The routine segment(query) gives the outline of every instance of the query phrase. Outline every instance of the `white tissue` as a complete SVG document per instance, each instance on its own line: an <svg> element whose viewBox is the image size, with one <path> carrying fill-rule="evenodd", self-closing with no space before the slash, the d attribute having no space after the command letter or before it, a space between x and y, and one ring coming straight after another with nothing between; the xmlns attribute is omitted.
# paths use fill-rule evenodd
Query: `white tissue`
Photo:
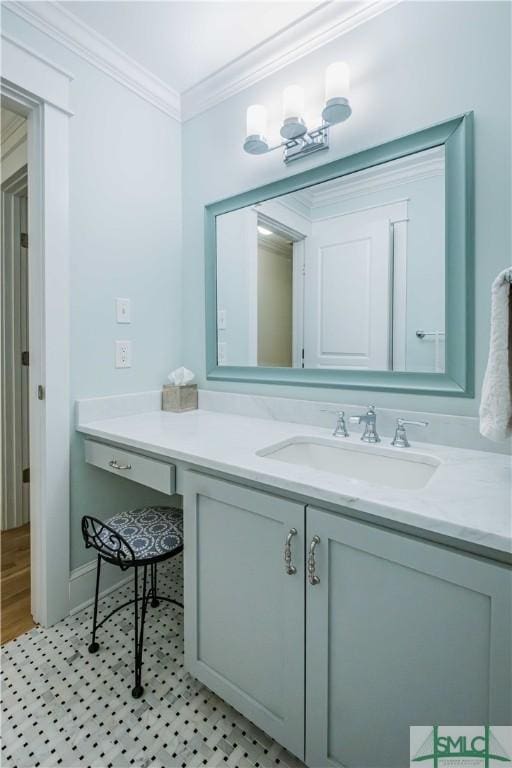
<svg viewBox="0 0 512 768"><path fill-rule="evenodd" d="M176 386L182 386L186 385L190 383L194 380L194 373L188 369L182 366L169 373L168 378L171 383Z"/></svg>

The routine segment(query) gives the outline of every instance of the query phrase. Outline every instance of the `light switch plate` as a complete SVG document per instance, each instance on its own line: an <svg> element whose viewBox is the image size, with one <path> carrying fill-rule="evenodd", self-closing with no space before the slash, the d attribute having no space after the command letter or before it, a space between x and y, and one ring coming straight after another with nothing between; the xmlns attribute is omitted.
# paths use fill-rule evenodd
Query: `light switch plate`
<svg viewBox="0 0 512 768"><path fill-rule="evenodd" d="M120 340L115 342L115 368L129 368L132 364L132 342L128 340Z"/></svg>
<svg viewBox="0 0 512 768"><path fill-rule="evenodd" d="M127 324L131 322L131 314L130 299L126 298L116 298L115 302L116 308L116 317L117 323L122 324Z"/></svg>

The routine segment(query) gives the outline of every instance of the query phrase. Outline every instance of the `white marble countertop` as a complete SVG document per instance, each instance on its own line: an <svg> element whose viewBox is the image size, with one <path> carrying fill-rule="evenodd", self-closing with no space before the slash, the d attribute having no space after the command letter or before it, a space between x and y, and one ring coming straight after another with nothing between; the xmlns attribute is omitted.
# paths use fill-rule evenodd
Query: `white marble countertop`
<svg viewBox="0 0 512 768"><path fill-rule="evenodd" d="M420 490L398 490L256 455L258 450L299 435L330 437L331 430L315 426L201 410L178 414L156 411L78 424L78 431L96 438L234 476L298 494L316 502L334 504L381 519L387 524L400 524L460 542L462 548L464 543L510 555L512 548L511 471L510 459L507 455L415 442L412 449L394 449L401 455L408 451L438 458L440 464L430 481ZM370 447L377 452L389 448L389 438L383 438L382 443ZM360 445L359 434L353 434L343 442Z"/></svg>

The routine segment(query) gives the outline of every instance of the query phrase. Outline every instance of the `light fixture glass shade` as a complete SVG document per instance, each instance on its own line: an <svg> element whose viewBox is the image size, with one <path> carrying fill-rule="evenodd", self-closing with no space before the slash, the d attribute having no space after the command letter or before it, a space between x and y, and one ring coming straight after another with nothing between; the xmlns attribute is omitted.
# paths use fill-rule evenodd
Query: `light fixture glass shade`
<svg viewBox="0 0 512 768"><path fill-rule="evenodd" d="M267 112L265 107L261 105L256 104L248 107L246 117L246 137L244 143L244 150L250 154L262 154L268 152L268 143L266 138L267 116Z"/></svg>
<svg viewBox="0 0 512 768"><path fill-rule="evenodd" d="M322 113L322 117L325 123L331 125L340 123L349 118L352 112L349 101L350 87L350 74L348 65L344 62L334 62L327 67L326 74L326 80L325 84L326 96L326 103Z"/></svg>
<svg viewBox="0 0 512 768"><path fill-rule="evenodd" d="M283 119L284 121L290 118L302 118L304 111L304 92L303 88L297 85L293 85L286 87L283 93Z"/></svg>
<svg viewBox="0 0 512 768"><path fill-rule="evenodd" d="M327 68L325 76L325 94L326 102L333 98L342 97L348 99L350 95L350 75L349 68L346 62L335 62L330 64Z"/></svg>
<svg viewBox="0 0 512 768"><path fill-rule="evenodd" d="M266 135L267 123L267 110L263 105L255 104L248 107L246 118L246 136L257 135Z"/></svg>
<svg viewBox="0 0 512 768"><path fill-rule="evenodd" d="M304 108L304 89L296 84L286 87L283 93L283 124L280 130L281 136L287 140L296 139L304 135L307 129L303 120Z"/></svg>

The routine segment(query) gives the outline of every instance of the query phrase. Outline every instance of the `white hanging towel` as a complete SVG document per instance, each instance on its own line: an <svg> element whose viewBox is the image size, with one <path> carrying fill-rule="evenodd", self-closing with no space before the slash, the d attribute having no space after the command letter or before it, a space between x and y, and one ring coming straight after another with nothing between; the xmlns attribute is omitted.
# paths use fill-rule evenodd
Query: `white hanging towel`
<svg viewBox="0 0 512 768"><path fill-rule="evenodd" d="M480 434L493 441L503 440L512 435L512 295L511 291L512 275L512 266L499 274L492 285L491 328L489 356L482 389L480 409Z"/></svg>

